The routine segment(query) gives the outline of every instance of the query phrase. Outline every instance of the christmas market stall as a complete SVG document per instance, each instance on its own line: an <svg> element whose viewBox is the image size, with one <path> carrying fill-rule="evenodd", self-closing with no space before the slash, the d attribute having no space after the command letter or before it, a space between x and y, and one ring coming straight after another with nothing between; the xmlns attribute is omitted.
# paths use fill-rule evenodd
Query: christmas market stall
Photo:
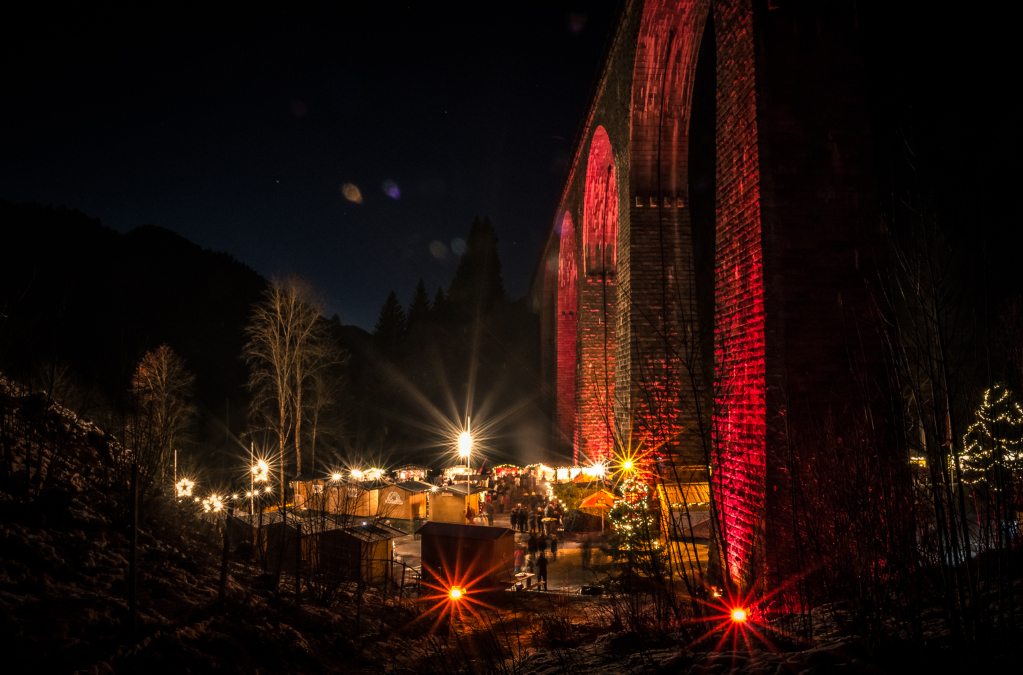
<svg viewBox="0 0 1023 675"><path fill-rule="evenodd" d="M464 482L443 487L431 492L429 498L429 521L434 522L441 522L462 524L466 522L466 513L467 507L471 506L474 513L478 514L481 500L486 491L485 487L473 486L469 490Z"/></svg>
<svg viewBox="0 0 1023 675"><path fill-rule="evenodd" d="M428 468L420 465L407 465L395 470L395 476L399 482L414 481L426 481L429 470Z"/></svg>
<svg viewBox="0 0 1023 675"><path fill-rule="evenodd" d="M393 526L403 530L410 534L413 533L415 521L427 519L429 494L436 487L422 482L413 480L391 485L381 490L380 495L381 513L390 521Z"/></svg>
<svg viewBox="0 0 1023 675"><path fill-rule="evenodd" d="M514 532L508 528L463 525L451 523L428 522L415 533L422 539L422 575L423 583L446 593L459 583L468 583L467 591L504 589L513 585Z"/></svg>
<svg viewBox="0 0 1023 675"><path fill-rule="evenodd" d="M394 538L404 536L403 532L376 520L364 520L354 517L323 515L325 516L306 519L303 531L302 550L304 560L311 574L319 574L335 579L373 584L384 583L392 568L392 543Z"/></svg>

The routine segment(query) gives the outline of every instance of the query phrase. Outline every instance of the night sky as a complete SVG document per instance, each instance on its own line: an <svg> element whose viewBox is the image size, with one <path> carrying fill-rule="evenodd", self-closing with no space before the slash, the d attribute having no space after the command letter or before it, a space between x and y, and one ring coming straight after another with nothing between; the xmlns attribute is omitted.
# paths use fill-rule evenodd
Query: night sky
<svg viewBox="0 0 1023 675"><path fill-rule="evenodd" d="M122 232L146 223L165 227L207 248L226 251L265 276L293 271L308 276L329 301L327 312L371 331L385 296L392 288L406 304L419 277L433 293L450 282L462 242L475 215L490 216L499 233L506 288L514 298L524 294L551 216L609 30L618 13L613 3L551 3L541 5L481 3L474 7L365 4L311 11L246 9L237 13L99 14L91 7L79 15L49 11L6 26L0 68L4 82L0 148L0 198L75 208ZM357 186L361 204L345 197L345 185Z"/></svg>

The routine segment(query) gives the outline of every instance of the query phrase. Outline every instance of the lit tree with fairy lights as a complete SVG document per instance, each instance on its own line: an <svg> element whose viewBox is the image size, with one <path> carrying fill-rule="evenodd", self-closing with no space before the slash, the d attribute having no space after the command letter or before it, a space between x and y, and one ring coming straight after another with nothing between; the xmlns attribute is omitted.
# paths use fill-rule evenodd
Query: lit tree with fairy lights
<svg viewBox="0 0 1023 675"><path fill-rule="evenodd" d="M961 459L963 480L975 487L983 486L996 491L1007 485L1014 483L1020 472L1023 447L1023 409L1009 390L1001 385L997 385L985 392L982 403L976 414L977 421L970 426L963 440L964 449Z"/></svg>
<svg viewBox="0 0 1023 675"><path fill-rule="evenodd" d="M614 505L607 516L613 527L605 552L610 560L609 570L619 582L638 577L657 577L663 572L665 565L665 552L660 544L659 520L656 510L653 489L634 476L629 476L619 484Z"/></svg>

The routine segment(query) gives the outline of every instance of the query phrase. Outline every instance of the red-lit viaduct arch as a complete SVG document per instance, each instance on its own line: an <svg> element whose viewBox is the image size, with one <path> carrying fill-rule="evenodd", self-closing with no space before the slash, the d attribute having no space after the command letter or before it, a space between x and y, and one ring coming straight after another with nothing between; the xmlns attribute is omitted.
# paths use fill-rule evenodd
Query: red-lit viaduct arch
<svg viewBox="0 0 1023 675"><path fill-rule="evenodd" d="M580 461L609 457L622 448L648 452L662 479L670 482L672 464L711 469L730 574L737 582L765 573L784 577L789 487L786 435L793 420L856 394L847 370L844 331L851 314L864 306L864 262L878 236L872 195L875 191L867 118L861 105L862 69L856 49L854 3L776 5L748 0L635 0L626 3L583 126L533 292L541 308L548 401L557 430L552 450ZM822 90L809 98L800 88L808 81Z"/></svg>

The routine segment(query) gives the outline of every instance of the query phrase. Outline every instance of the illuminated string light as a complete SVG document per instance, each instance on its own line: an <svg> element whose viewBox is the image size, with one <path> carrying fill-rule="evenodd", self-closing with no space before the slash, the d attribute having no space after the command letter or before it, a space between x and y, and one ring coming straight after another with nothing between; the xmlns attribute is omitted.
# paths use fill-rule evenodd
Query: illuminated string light
<svg viewBox="0 0 1023 675"><path fill-rule="evenodd" d="M251 470L253 475L253 482L265 482L269 480L269 474L270 468L267 462L261 459L257 463Z"/></svg>
<svg viewBox="0 0 1023 675"><path fill-rule="evenodd" d="M977 422L971 425L963 439L963 452L960 456L963 481L969 484L991 484L992 474L999 470L1006 471L1013 475L1019 471L1023 441L1023 409L1009 390L999 384L985 392L980 408L976 412ZM1001 481L995 481L991 489L998 491Z"/></svg>
<svg viewBox="0 0 1023 675"><path fill-rule="evenodd" d="M195 484L194 482L187 479L182 479L175 485L177 498L192 497L192 491Z"/></svg>
<svg viewBox="0 0 1023 675"><path fill-rule="evenodd" d="M205 512L210 513L217 513L223 510L222 498L215 494L214 494L203 500L201 503Z"/></svg>

